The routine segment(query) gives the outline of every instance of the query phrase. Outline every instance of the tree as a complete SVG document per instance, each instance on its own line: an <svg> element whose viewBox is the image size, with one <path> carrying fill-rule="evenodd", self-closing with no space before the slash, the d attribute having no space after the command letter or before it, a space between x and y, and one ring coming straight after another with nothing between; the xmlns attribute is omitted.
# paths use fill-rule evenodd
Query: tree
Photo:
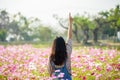
<svg viewBox="0 0 120 80"><path fill-rule="evenodd" d="M9 29L8 24L9 26L9 18L8 13L4 10L0 10L0 40L2 41L6 41L7 33L7 32Z"/></svg>
<svg viewBox="0 0 120 80"><path fill-rule="evenodd" d="M33 33L31 36L34 40L38 40L39 38L39 41L46 42L50 41L53 37L52 34L53 34L51 29L49 27L41 25L37 26L39 27L34 28Z"/></svg>
<svg viewBox="0 0 120 80"><path fill-rule="evenodd" d="M116 36L118 30L119 32L120 30L120 9L118 4L116 7L111 9L107 11L104 11L103 13L103 11L98 14L102 17L103 20L102 21L103 25L104 23L103 29L103 33L108 34L110 36Z"/></svg>
<svg viewBox="0 0 120 80"><path fill-rule="evenodd" d="M108 17L108 21L112 23L111 24L116 31L115 34L116 36L117 31L120 31L120 5L117 5L115 9L112 9L108 12L110 12Z"/></svg>
<svg viewBox="0 0 120 80"><path fill-rule="evenodd" d="M102 27L103 23L102 22L102 18L100 17L98 17L93 20L94 21L94 25L95 25L92 31L93 31L93 40L96 44L98 41L98 32L101 27Z"/></svg>
<svg viewBox="0 0 120 80"><path fill-rule="evenodd" d="M77 42L79 43L80 41L80 37L81 33L83 33L83 42L84 44L88 43L89 35L88 36L89 32L89 24L91 23L88 17L76 15L73 17L73 32L75 36ZM56 18L61 26L62 27L65 29L68 29L65 24L67 22L68 24L67 19L63 19L58 17L58 16L55 15L54 18ZM82 30L83 32L81 32Z"/></svg>
<svg viewBox="0 0 120 80"><path fill-rule="evenodd" d="M1 29L0 32L0 41L6 41L6 38L7 34L5 30L6 29Z"/></svg>
<svg viewBox="0 0 120 80"><path fill-rule="evenodd" d="M9 27L7 27L9 24L9 17L8 12L7 12L4 10L0 10L0 29L7 29Z"/></svg>
<svg viewBox="0 0 120 80"><path fill-rule="evenodd" d="M89 27L91 23L88 17L76 15L75 17L74 15L73 21L74 19L74 24L77 25L77 26L80 32L80 28L83 32L83 43L86 44L88 43L89 35L89 30L90 28Z"/></svg>
<svg viewBox="0 0 120 80"><path fill-rule="evenodd" d="M27 18L20 13L16 14L13 16L13 19L9 26L10 26L10 31L9 29L10 35L11 33L14 37L14 40L19 41L19 40L30 41L31 39L29 35L29 33L31 30L29 27L30 23L31 24Z"/></svg>

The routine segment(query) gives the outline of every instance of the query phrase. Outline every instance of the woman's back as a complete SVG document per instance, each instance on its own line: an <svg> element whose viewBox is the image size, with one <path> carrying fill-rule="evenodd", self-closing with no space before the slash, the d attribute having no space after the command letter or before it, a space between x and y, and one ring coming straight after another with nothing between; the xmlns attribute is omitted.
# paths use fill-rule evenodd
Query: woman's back
<svg viewBox="0 0 120 80"><path fill-rule="evenodd" d="M72 80L71 77L71 76L68 71L66 66L66 62L65 61L64 65L60 66L56 66L53 62L52 65L54 68L54 72L52 74L52 78L54 79L58 79L59 80L59 79Z"/></svg>
<svg viewBox="0 0 120 80"><path fill-rule="evenodd" d="M66 55L67 53L67 58L63 64L61 65L56 65L53 60L50 59L49 58L50 63L49 61L49 68L48 66L49 72L50 74L51 72L51 76L56 79L56 78L59 79L63 79L67 80L65 79L72 80L71 75L71 60L72 46L72 40L70 39L68 39L66 45L66 53L67 51Z"/></svg>

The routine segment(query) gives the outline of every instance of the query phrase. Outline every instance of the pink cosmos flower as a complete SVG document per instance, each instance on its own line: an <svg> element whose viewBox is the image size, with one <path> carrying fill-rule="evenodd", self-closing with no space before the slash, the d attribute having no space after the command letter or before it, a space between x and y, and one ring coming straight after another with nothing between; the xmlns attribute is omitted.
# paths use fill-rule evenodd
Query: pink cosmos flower
<svg viewBox="0 0 120 80"><path fill-rule="evenodd" d="M96 75L96 76L95 80L99 80L99 79L102 75L103 74L100 74Z"/></svg>
<svg viewBox="0 0 120 80"><path fill-rule="evenodd" d="M98 67L97 65L96 70L101 71L102 70L99 65Z"/></svg>
<svg viewBox="0 0 120 80"><path fill-rule="evenodd" d="M90 74L92 75L96 74L94 73L94 72Z"/></svg>
<svg viewBox="0 0 120 80"><path fill-rule="evenodd" d="M87 80L85 75L82 80Z"/></svg>
<svg viewBox="0 0 120 80"><path fill-rule="evenodd" d="M112 65L111 67L108 63L106 66L106 71L108 71L108 72L112 70Z"/></svg>

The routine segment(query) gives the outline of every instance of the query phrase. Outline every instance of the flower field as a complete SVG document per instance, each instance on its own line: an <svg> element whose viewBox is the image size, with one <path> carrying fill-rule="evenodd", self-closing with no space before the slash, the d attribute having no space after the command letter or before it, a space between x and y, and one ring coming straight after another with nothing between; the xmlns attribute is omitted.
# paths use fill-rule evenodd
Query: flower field
<svg viewBox="0 0 120 80"><path fill-rule="evenodd" d="M47 71L47 64L48 56L50 52L50 48L36 48L31 46L33 45L25 45L11 46L7 46L5 47L1 45L0 48L0 80L51 80L51 78L49 78L49 75ZM72 76L73 80L120 80L120 51L119 51L112 49L104 49L88 47L80 47L76 49L74 47L71 58L72 64Z"/></svg>

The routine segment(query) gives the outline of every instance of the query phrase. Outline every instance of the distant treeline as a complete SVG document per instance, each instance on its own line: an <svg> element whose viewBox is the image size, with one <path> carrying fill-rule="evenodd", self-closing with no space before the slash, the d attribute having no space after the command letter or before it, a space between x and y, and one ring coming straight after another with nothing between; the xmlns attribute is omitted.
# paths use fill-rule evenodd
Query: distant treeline
<svg viewBox="0 0 120 80"><path fill-rule="evenodd" d="M116 7L106 11L102 11L97 14L99 15L93 15L91 16L88 14L81 15L77 14L73 16L73 29L74 39L78 42L83 42L84 44L88 43L88 40L92 40L96 43L98 40L99 39L103 39L116 38L118 30L119 32L120 30L120 5L117 5ZM49 26L44 26L38 18L27 18L20 13L12 15L11 15L5 10L0 10L0 41L6 42L7 41L11 42L16 41L40 41L47 42L53 40L54 37L60 33L58 32L57 32ZM68 23L67 19L63 18L60 18L56 15L52 16L57 20L61 27L67 29ZM66 34L66 30L64 34L63 32L63 35Z"/></svg>

